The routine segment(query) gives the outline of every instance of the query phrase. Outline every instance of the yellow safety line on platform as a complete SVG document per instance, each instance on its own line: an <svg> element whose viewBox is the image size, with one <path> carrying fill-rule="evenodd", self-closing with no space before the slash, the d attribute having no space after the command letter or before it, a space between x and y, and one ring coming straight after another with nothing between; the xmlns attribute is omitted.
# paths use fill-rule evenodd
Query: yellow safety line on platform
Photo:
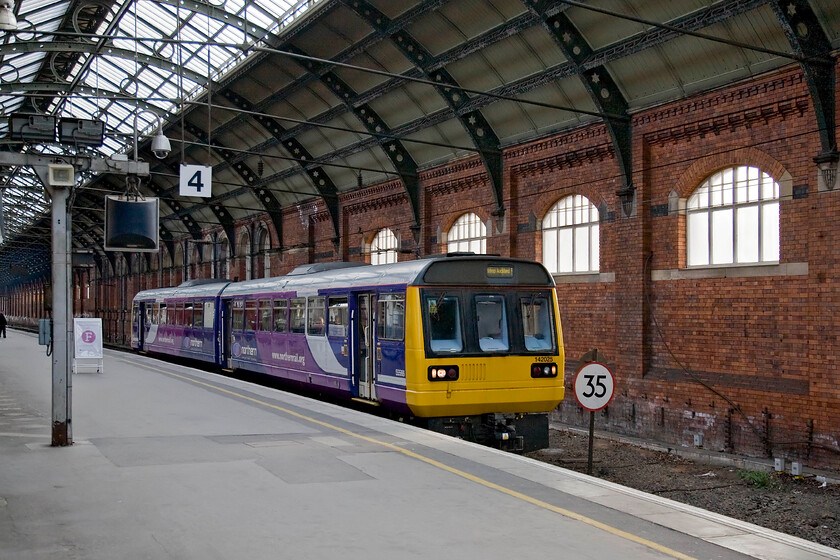
<svg viewBox="0 0 840 560"><path fill-rule="evenodd" d="M377 440L273 404L206 382L144 364L117 358L122 362L140 367L157 371L173 377L216 390L223 393L288 414L295 417L370 443L376 444L436 467L481 485L495 490L553 512L597 528L614 535L639 544L680 560L696 560L695 558L654 542L611 526L588 517L507 488L447 465L438 461L392 444Z"/></svg>

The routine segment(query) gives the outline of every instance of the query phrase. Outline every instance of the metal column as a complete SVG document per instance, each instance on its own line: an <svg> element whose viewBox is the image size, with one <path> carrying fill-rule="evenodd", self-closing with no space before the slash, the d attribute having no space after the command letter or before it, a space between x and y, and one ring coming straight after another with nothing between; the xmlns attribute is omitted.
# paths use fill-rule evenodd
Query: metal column
<svg viewBox="0 0 840 560"><path fill-rule="evenodd" d="M69 189L57 187L49 188L52 204L52 309L53 318L52 385L52 446L67 446L72 444L71 404L72 400L71 363L74 342L73 338L71 278L71 235L72 230L67 205Z"/></svg>

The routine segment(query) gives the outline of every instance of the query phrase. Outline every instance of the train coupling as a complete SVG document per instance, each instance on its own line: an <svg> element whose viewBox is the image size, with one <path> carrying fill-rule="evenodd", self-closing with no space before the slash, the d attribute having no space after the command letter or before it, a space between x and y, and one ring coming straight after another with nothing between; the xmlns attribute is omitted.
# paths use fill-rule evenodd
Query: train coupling
<svg viewBox="0 0 840 560"><path fill-rule="evenodd" d="M495 443L498 448L510 451L521 452L524 450L524 437L517 434L515 425L511 423L513 419L501 414L492 414L488 419L494 423L493 427L493 431Z"/></svg>

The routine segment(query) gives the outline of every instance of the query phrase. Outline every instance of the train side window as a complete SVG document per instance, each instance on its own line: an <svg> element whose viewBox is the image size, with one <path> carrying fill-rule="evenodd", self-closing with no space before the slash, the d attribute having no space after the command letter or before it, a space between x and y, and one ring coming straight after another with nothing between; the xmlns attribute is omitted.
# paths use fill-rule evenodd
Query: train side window
<svg viewBox="0 0 840 560"><path fill-rule="evenodd" d="M306 300L303 298L294 298L291 300L290 311L290 329L292 333L298 333L300 334L305 333L306 322L305 324L305 304Z"/></svg>
<svg viewBox="0 0 840 560"><path fill-rule="evenodd" d="M160 324L164 325L169 323L168 322L167 309L167 305L164 303L160 305Z"/></svg>
<svg viewBox="0 0 840 560"><path fill-rule="evenodd" d="M504 297L500 295L476 295L474 299L476 316L477 331L480 349L485 352L502 351L509 351L508 327Z"/></svg>
<svg viewBox="0 0 840 560"><path fill-rule="evenodd" d="M204 302L204 314L203 327L206 329L211 329L214 327L215 319L215 305L213 301Z"/></svg>
<svg viewBox="0 0 840 560"><path fill-rule="evenodd" d="M329 297L328 336L335 337L346 337L349 324L348 298L345 296L340 297Z"/></svg>
<svg viewBox="0 0 840 560"><path fill-rule="evenodd" d="M193 312L193 302L189 301L184 303L184 307L183 324L185 326L191 327L193 323L193 318L192 320Z"/></svg>
<svg viewBox="0 0 840 560"><path fill-rule="evenodd" d="M241 300L237 300L233 302L232 326L232 330L242 331L244 327L244 302Z"/></svg>
<svg viewBox="0 0 840 560"><path fill-rule="evenodd" d="M175 309L174 320L173 324L181 327L184 323L183 317L184 317L184 303L175 303Z"/></svg>
<svg viewBox="0 0 840 560"><path fill-rule="evenodd" d="M460 352L463 348L463 344L460 313L460 304L458 296L427 296L425 310L430 328L430 347L433 352Z"/></svg>
<svg viewBox="0 0 840 560"><path fill-rule="evenodd" d="M554 349L551 315L552 310L549 300L544 297L535 297L531 298L524 298L520 300L525 347L529 351L542 351Z"/></svg>
<svg viewBox="0 0 840 560"><path fill-rule="evenodd" d="M272 329L272 304L271 300L259 300L259 330L265 332L270 332Z"/></svg>
<svg viewBox="0 0 840 560"><path fill-rule="evenodd" d="M203 304L199 301L195 301L193 305L193 326L196 328L202 328L204 321Z"/></svg>
<svg viewBox="0 0 840 560"><path fill-rule="evenodd" d="M287 329L287 312L288 302L285 300L274 300L273 323L273 328L274 332L285 333Z"/></svg>
<svg viewBox="0 0 840 560"><path fill-rule="evenodd" d="M255 331L257 324L257 302L252 300L245 302L245 331Z"/></svg>
<svg viewBox="0 0 840 560"><path fill-rule="evenodd" d="M310 297L308 300L308 327L307 332L309 335L322 336L325 334L325 297Z"/></svg>
<svg viewBox="0 0 840 560"><path fill-rule="evenodd" d="M399 340L404 340L405 322L405 294L381 294L378 300L378 336L380 339Z"/></svg>

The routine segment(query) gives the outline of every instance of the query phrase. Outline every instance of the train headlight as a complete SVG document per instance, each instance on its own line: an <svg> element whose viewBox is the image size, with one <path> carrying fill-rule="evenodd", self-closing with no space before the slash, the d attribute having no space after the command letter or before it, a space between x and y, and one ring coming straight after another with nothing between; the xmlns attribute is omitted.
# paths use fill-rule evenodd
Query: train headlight
<svg viewBox="0 0 840 560"><path fill-rule="evenodd" d="M431 381L456 381L459 377L459 371L458 366L433 366L428 369L428 379Z"/></svg>
<svg viewBox="0 0 840 560"><path fill-rule="evenodd" d="M531 366L531 378L550 378L557 377L558 371L557 365L553 363L538 363Z"/></svg>

